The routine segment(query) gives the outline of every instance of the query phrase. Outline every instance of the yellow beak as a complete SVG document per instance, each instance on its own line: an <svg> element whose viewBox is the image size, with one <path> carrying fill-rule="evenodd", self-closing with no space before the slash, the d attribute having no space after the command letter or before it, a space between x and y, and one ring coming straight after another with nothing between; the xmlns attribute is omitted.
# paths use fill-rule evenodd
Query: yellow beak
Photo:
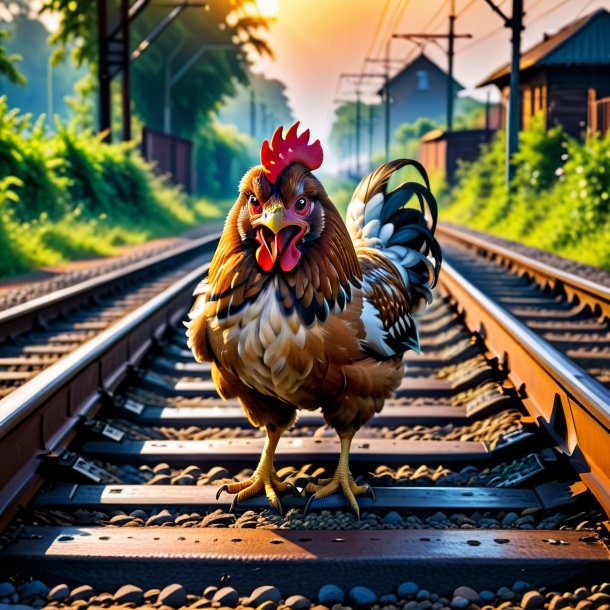
<svg viewBox="0 0 610 610"><path fill-rule="evenodd" d="M280 231L283 225L284 217L284 206L279 202L278 202L271 207L264 210L263 214L256 224L264 225L276 234Z"/></svg>

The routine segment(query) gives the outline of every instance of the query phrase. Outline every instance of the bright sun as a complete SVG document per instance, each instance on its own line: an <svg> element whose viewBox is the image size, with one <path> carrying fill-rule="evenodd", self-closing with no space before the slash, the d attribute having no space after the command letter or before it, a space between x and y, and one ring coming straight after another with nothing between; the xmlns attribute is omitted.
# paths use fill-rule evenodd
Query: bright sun
<svg viewBox="0 0 610 610"><path fill-rule="evenodd" d="M277 15L279 8L280 0L255 0L259 10L262 16L267 18L274 17Z"/></svg>

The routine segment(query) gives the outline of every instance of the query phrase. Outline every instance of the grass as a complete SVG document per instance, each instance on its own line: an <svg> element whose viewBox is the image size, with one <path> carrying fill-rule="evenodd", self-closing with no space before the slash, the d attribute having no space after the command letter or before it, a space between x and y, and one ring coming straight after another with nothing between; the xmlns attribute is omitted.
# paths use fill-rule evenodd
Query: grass
<svg viewBox="0 0 610 610"><path fill-rule="evenodd" d="M58 123L55 133L45 132L43 119L32 123L31 117L9 109L5 98L0 98L0 246L4 255L0 258L0 276L9 276L75 259L114 255L121 246L140 243L155 238L177 235L192 227L206 222L222 220L228 208L228 203L216 205L204 200L195 200L154 172L154 168L143 160L129 144L104 144L95 135Z"/></svg>
<svg viewBox="0 0 610 610"><path fill-rule="evenodd" d="M504 182L504 134L500 133L494 142L486 148L477 160L461 169L458 183L446 196L440 219L487 232L508 239L553 252L559 255L610 271L610 133L603 137L591 136L583 143L568 137L559 126L547 131L539 116L530 129L522 133L519 152L515 159L516 170L510 193Z"/></svg>

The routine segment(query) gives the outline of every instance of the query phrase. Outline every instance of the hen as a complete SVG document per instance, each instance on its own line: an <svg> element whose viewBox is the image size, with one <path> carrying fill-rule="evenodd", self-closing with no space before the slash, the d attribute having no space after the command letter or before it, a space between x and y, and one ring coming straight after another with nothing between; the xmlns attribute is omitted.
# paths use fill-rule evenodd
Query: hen
<svg viewBox="0 0 610 610"><path fill-rule="evenodd" d="M239 195L227 217L225 227L207 277L199 284L187 328L188 343L198 361L211 361L213 380L221 397L237 397L252 425L266 429L266 443L258 466L251 479L223 486L220 490L235 494L234 504L263 491L273 506L281 512L278 494L291 488L277 476L272 460L282 433L296 422L298 409L321 409L326 422L335 429L340 439L340 460L332 478L307 487L317 499L342 491L356 513L360 514L356 498L369 490L353 481L348 464L350 445L357 430L381 409L403 378L402 356L407 349L419 350L419 336L412 313L431 300L431 290L437 279L441 261L441 251L434 237L437 209L424 168L416 161L401 159L383 165L363 179L353 194L345 224L318 179L311 172L322 164L322 150L319 140L309 145L309 130L298 136L298 122L285 133L278 127L270 143L265 140L261 153L262 165L250 169L241 180ZM388 193L387 186L393 172L410 165L420 173L426 185L408 181ZM418 207L405 207L413 198Z"/></svg>

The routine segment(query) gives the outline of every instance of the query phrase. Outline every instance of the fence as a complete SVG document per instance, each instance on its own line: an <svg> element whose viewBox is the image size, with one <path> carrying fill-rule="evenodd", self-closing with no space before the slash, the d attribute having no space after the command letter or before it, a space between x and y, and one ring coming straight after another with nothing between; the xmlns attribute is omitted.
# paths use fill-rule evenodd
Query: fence
<svg viewBox="0 0 610 610"><path fill-rule="evenodd" d="M193 182L192 155L193 145L191 141L165 133L144 128L142 136L142 155L147 161L154 162L159 172L165 174L169 174L173 183L182 186L187 193L192 193L194 186Z"/></svg>
<svg viewBox="0 0 610 610"><path fill-rule="evenodd" d="M596 97L596 91L593 89L589 89L588 94L588 121L587 119L588 129L591 133L599 133L604 136L610 129L610 97L598 99Z"/></svg>

